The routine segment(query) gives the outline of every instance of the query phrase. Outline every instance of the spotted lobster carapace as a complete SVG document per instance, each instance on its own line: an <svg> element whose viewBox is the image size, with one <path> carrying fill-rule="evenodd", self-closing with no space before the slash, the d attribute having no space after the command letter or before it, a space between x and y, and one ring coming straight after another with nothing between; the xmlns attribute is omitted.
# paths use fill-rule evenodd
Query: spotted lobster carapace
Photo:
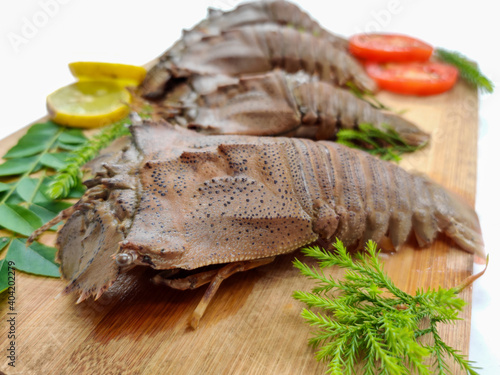
<svg viewBox="0 0 500 375"><path fill-rule="evenodd" d="M89 188L80 201L33 234L32 239L62 219L68 219L59 232L57 242L62 273L69 282L64 292L78 291L82 300L94 294L97 299L119 276L133 266L145 266L160 270L191 270L195 273L188 279L156 278L172 287L182 289L212 283L195 313L192 323L195 327L219 284L232 273L270 262L275 256L291 252L305 245L318 241L328 243L339 237L348 247L357 248L370 239L377 241L388 238L396 250L413 231L420 247L429 245L441 231L465 251L482 254L483 245L476 213L458 198L424 176L411 174L396 165L332 142L279 137L227 136L207 136L164 122L143 124L132 128L132 136L120 150L98 165L95 178L85 182ZM205 269L211 265L221 265L217 268Z"/></svg>

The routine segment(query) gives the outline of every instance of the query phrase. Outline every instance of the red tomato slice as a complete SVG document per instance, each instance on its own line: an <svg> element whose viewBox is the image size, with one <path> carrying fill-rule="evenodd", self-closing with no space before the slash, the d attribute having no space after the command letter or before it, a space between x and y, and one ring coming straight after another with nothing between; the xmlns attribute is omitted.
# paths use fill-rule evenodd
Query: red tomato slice
<svg viewBox="0 0 500 375"><path fill-rule="evenodd" d="M384 62L397 62L424 61L428 60L432 54L433 50L432 46L417 39L408 36L397 34L358 34L353 36L349 40L349 50L354 56L371 61Z"/></svg>
<svg viewBox="0 0 500 375"><path fill-rule="evenodd" d="M456 81L458 76L458 70L453 66L441 63L425 62L422 63L414 62L412 63L388 63L384 64L372 63L366 63L366 70L369 76L376 81L380 88L397 93L403 94L424 96L442 93L452 88Z"/></svg>

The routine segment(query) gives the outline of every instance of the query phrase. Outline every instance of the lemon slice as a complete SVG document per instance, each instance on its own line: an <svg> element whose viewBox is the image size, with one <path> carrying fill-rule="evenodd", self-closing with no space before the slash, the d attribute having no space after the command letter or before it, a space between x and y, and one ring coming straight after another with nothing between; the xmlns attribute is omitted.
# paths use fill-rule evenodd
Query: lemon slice
<svg viewBox="0 0 500 375"><path fill-rule="evenodd" d="M49 115L54 122L64 125L75 127L93 128L103 126L119 120L126 116L129 112L129 104L131 101L131 96L128 91L116 83L109 81L81 81L58 89L47 97L47 107Z"/></svg>
<svg viewBox="0 0 500 375"><path fill-rule="evenodd" d="M70 70L74 77L81 81L96 80L101 80L112 81L124 87L129 86L135 87L139 85L143 80L146 74L146 70L144 67L124 64L99 62L74 62L69 64Z"/></svg>

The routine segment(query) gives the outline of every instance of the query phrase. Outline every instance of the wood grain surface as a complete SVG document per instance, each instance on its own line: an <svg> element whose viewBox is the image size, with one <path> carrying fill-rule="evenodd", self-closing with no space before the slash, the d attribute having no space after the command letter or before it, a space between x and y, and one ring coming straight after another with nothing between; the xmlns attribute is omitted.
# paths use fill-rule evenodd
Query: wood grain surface
<svg viewBox="0 0 500 375"><path fill-rule="evenodd" d="M151 284L152 270L136 270L122 277L97 301L87 300L76 306L76 296L55 298L66 284L61 280L16 273L17 360L15 369L7 365L6 353L8 346L6 292L0 299L0 347L2 351L0 370L7 374L97 374L323 374L327 366L315 360L313 351L307 344L311 331L299 315L304 306L290 297L294 290L310 290L313 284L301 276L290 262L296 257L312 265L310 260L297 252L279 257L271 264L233 276L224 282L210 305L197 330L187 328L187 320L202 296L206 287L191 291L178 291ZM475 197L478 114L477 93L461 82L450 92L435 97L421 98L379 94L379 99L393 108L407 110L404 115L432 134L431 144L424 150L405 156L401 164L405 169L420 171L457 193L473 205ZM458 249L444 237L439 237L432 247L416 250L414 239L397 254L383 254L385 267L397 286L412 293L418 288L453 287L472 272L473 256ZM454 325L441 327L441 333L446 342L467 354L470 329L470 305L460 314L463 320ZM0 143L2 154L17 141L21 131ZM471 302L471 287L460 294L466 301ZM54 239L54 233L43 236L43 242L50 244ZM332 275L341 276L341 271L331 268ZM459 369L454 367L452 373L459 374Z"/></svg>

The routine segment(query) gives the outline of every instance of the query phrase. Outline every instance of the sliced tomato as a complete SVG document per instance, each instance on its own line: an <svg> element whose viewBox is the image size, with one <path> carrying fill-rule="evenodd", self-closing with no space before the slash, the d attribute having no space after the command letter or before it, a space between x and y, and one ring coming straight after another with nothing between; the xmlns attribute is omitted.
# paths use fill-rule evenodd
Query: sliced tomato
<svg viewBox="0 0 500 375"><path fill-rule="evenodd" d="M389 91L402 94L427 96L442 93L452 88L456 81L458 76L458 70L453 66L441 63L427 62L415 62L411 63L387 63L383 64L375 63L368 63L365 65L368 75L377 82L380 88Z"/></svg>
<svg viewBox="0 0 500 375"><path fill-rule="evenodd" d="M349 40L349 49L351 53L357 57L371 61L384 62L397 62L424 61L428 60L432 54L433 50L432 46L424 42L409 36L398 34L377 34L359 34L352 36Z"/></svg>

